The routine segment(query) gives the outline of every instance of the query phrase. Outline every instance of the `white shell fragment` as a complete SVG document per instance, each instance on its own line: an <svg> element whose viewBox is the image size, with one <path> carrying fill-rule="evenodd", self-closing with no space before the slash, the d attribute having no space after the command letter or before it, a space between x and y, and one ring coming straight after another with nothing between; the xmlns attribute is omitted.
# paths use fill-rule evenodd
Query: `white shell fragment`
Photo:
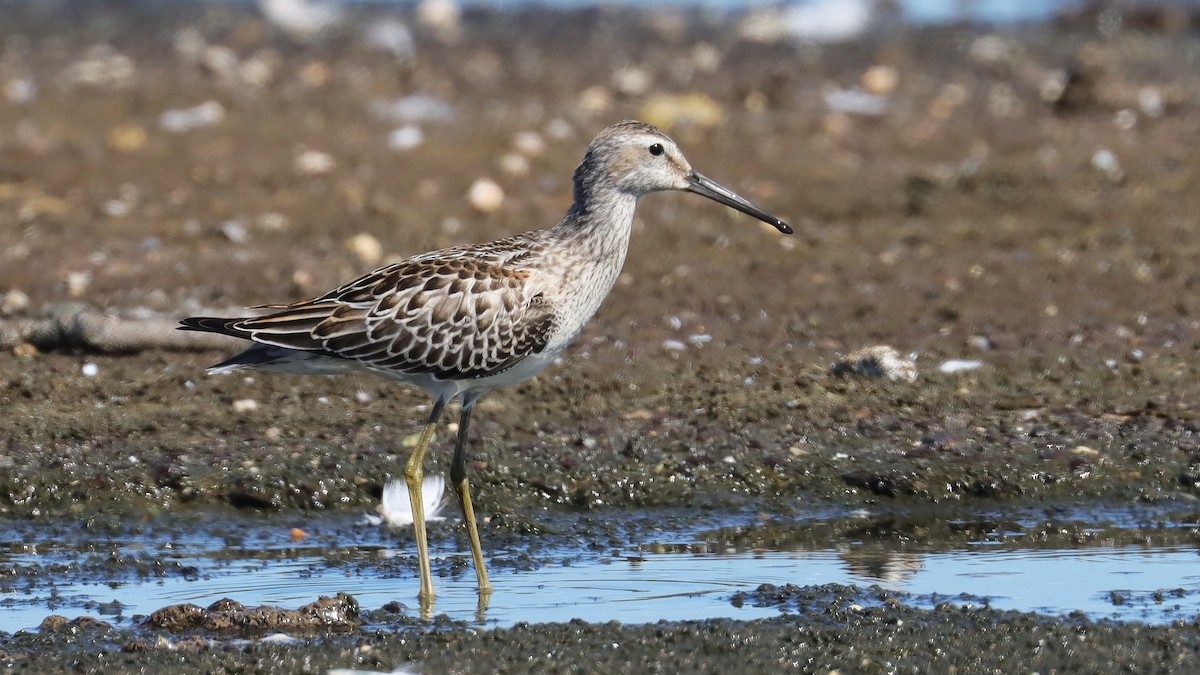
<svg viewBox="0 0 1200 675"><path fill-rule="evenodd" d="M215 100L210 100L190 108L170 109L162 113L159 118L159 124L163 129L175 133L185 133L200 128L217 124L223 120L226 114L223 106Z"/></svg>
<svg viewBox="0 0 1200 675"><path fill-rule="evenodd" d="M424 142L424 134L421 128L415 125L410 124L398 128L391 132L387 138L387 146L391 149L397 151L406 151L414 148L420 145Z"/></svg>
<svg viewBox="0 0 1200 675"><path fill-rule="evenodd" d="M258 407L257 401L253 399L241 399L234 401L232 405L235 412L240 413L247 413L257 411Z"/></svg>
<svg viewBox="0 0 1200 675"><path fill-rule="evenodd" d="M951 374L970 371L978 369L983 365L982 361L977 360L957 359L951 359L940 364L938 368L939 372Z"/></svg>

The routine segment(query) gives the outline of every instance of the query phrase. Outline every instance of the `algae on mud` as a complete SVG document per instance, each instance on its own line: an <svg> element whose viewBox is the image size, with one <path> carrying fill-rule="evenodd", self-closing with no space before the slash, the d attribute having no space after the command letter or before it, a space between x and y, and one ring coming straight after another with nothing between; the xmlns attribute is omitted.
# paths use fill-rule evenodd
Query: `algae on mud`
<svg viewBox="0 0 1200 675"><path fill-rule="evenodd" d="M246 5L195 4L169 15L158 5L71 4L73 21L22 3L6 3L0 76L10 103L0 108L0 283L8 311L31 313L73 298L124 316L178 316L283 297L301 298L371 267L346 242L368 232L388 258L555 223L569 200L569 177L583 142L610 121L642 115L655 93L698 92L720 109L721 124L671 128L693 157L799 226L795 242L765 244L752 228L670 195L645 198L623 279L562 365L537 380L481 402L472 471L488 540L531 541L565 510L625 511L665 505L710 509L749 505L767 512L826 505L894 510L951 502L1006 510L1044 503L1193 505L1200 493L1195 212L1199 40L1189 10L1128 15L1124 30L1100 31L1093 15L1010 31L898 27L849 44L818 46L740 40L730 20L690 11L470 11L457 44L415 25L416 57L399 62L344 35L308 45L274 32ZM204 378L200 372L219 355L152 352L117 358L75 355L22 349L0 358L0 511L6 519L94 524L237 507L286 515L314 509L365 510L402 464L420 396L372 379ZM836 608L768 621L634 626L536 625L479 633L460 627L333 636L299 646L227 645L195 652L142 651L138 638L90 629L4 637L5 660L37 672L73 662L80 670L151 668L172 659L187 670L365 665L467 670L573 667L614 671L792 664L803 670L912 667L1186 670L1197 649L1196 621L1155 628L956 609ZM922 376L913 384L835 378L826 366L841 355L878 342L917 354ZM425 142L400 153L386 142L399 123L371 111L414 93L448 105L455 115L421 123ZM897 74L884 115L867 117L826 108L823 91L856 87L876 64ZM179 134L160 125L161 114L211 102L224 112L218 123ZM466 192L477 177L494 178L509 196L488 216L473 213ZM941 358L981 358L983 369L953 376L932 372ZM515 135L535 130L545 150L512 162ZM616 73L633 62L652 85L640 94Z"/></svg>

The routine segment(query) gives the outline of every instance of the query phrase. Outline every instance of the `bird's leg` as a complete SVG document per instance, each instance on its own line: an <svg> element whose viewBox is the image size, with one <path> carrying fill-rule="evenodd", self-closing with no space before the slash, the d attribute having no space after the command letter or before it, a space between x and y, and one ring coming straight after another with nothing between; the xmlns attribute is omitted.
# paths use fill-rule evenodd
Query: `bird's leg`
<svg viewBox="0 0 1200 675"><path fill-rule="evenodd" d="M466 472L466 445L468 436L470 416L479 395L464 395L464 398L455 451L451 467L450 476L458 495L465 525L468 531L475 570L477 574L478 588L481 595L491 594L492 588L486 570L470 494L469 485Z"/></svg>
<svg viewBox="0 0 1200 675"><path fill-rule="evenodd" d="M445 405L445 400L439 398L434 404L429 420L422 431L417 444L406 465L405 477L408 486L413 518L413 523L418 552L421 585L419 596L422 601L431 600L434 596L431 573L422 491L423 477L423 459L434 434L436 426Z"/></svg>

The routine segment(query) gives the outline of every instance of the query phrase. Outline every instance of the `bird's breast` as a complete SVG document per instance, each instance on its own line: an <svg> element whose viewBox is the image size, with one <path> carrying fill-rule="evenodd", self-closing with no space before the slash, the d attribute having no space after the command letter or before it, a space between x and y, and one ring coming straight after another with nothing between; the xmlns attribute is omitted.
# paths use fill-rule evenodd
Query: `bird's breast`
<svg viewBox="0 0 1200 675"><path fill-rule="evenodd" d="M548 295L554 305L555 321L555 332L547 348L561 350L578 336L581 330L597 311L613 287L621 271L624 255L598 261L592 260L573 260L562 265L549 287L554 288Z"/></svg>

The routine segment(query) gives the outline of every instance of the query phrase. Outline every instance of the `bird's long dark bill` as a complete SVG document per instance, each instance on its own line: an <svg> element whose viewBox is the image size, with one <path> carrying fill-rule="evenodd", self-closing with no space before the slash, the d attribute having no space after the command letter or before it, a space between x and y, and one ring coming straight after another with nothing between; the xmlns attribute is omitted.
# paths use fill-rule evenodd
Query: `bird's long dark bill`
<svg viewBox="0 0 1200 675"><path fill-rule="evenodd" d="M778 218L769 214L735 193L706 177L693 171L689 177L689 184L686 190L698 194L735 209L769 224L785 234L793 234L793 229L790 225Z"/></svg>

